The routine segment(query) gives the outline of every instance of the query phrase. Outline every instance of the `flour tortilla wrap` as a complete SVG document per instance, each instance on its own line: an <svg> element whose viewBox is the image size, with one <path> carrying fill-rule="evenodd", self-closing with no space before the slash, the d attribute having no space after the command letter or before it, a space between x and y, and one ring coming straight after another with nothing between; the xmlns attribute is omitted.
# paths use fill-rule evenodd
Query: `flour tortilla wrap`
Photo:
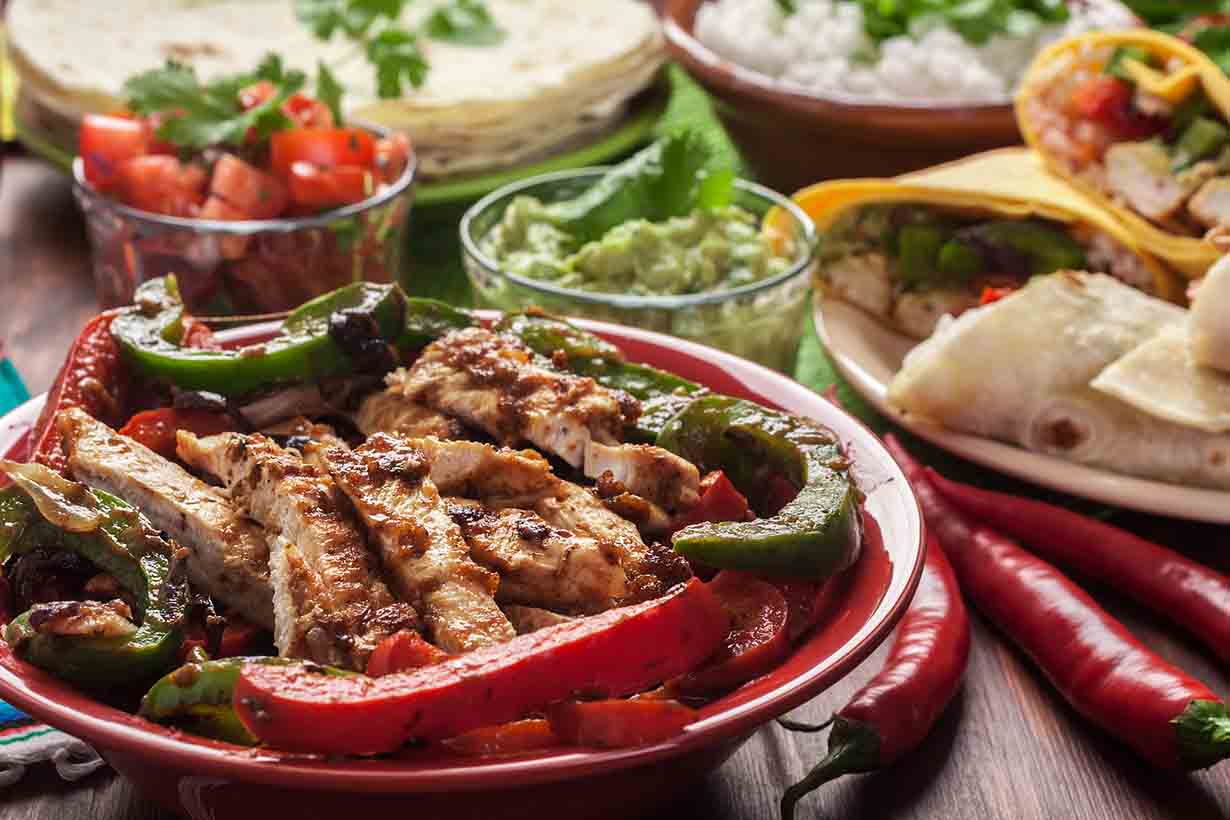
<svg viewBox="0 0 1230 820"><path fill-rule="evenodd" d="M1071 183L1125 224L1140 243L1188 278L1201 278L1220 254L1214 246L1202 238L1206 229L1214 226L1198 222L1186 205L1173 216L1153 218L1130 205L1123 185L1110 185L1105 150L1081 148L1086 144L1071 136L1091 127L1072 106L1065 105L1077 84L1103 73L1108 61L1118 48L1140 49L1151 55L1156 67L1152 73L1131 67L1137 89L1148 91L1162 118L1169 117L1188 96L1202 91L1211 106L1207 114L1224 125L1230 123L1230 80L1206 55L1178 38L1146 29L1129 30L1091 33L1060 41L1040 53L1027 71L1017 95L1016 110L1019 128L1027 145L1036 151L1050 171ZM1115 138L1112 143L1135 141Z"/></svg>
<svg viewBox="0 0 1230 820"><path fill-rule="evenodd" d="M1064 272L1032 279L1025 289L943 324L933 337L911 351L889 388L888 399L904 412L957 431L1014 443L1028 449L1118 473L1190 486L1230 489L1230 435L1210 433L1153 416L1090 386L1103 370L1161 333L1181 329L1187 319L1184 309L1149 297L1105 275Z"/></svg>
<svg viewBox="0 0 1230 820"><path fill-rule="evenodd" d="M879 296L864 298L851 292L860 286L843 281L825 252L825 241L851 211L873 205L924 205L972 217L999 220L1047 220L1064 226L1085 247L1096 245L1108 251L1096 257L1104 261L1098 267L1169 301L1182 301L1184 280L1139 241L1132 231L1082 193L1045 172L1036 157L1024 148L995 150L930 169L890 179L858 179L820 183L794 194L794 199L812 219L822 240L817 274L826 293L855 303L915 338L925 338L930 332L914 332L897 319L900 305L883 310L884 287L878 287ZM935 298L937 318L945 312L957 313L979 301L980 289L974 283L967 294L954 294L944 303ZM781 215L771 213L765 225L771 231ZM1107 258L1116 259L1113 271Z"/></svg>

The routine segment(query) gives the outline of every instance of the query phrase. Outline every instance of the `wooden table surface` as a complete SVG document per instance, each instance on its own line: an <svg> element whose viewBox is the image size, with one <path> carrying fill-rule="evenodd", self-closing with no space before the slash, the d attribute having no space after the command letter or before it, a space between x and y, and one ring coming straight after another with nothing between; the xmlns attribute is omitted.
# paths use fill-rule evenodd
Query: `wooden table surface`
<svg viewBox="0 0 1230 820"><path fill-rule="evenodd" d="M887 770L832 783L801 805L800 818L967 820L1080 818L1084 820L1211 820L1230 816L1230 764L1191 776L1159 774L1080 719L1014 649L976 619L975 642L963 692L921 749ZM12 359L34 393L46 390L73 335L94 309L87 242L65 178L33 158L8 157L0 170L0 333ZM731 820L774 817L779 794L824 753L822 736L795 736L768 725L684 803L664 808L659 818ZM132 820L170 816L141 798L130 785L104 769L75 784L61 783L50 766L37 766L19 785L0 791L0 814L6 820ZM1224 694L1230 680L1210 655L1151 616L1105 590L1093 590L1099 599L1147 643ZM1230 530L1141 517L1131 517L1129 525L1230 570ZM821 697L796 712L799 719L822 720L880 667L885 647L861 668Z"/></svg>

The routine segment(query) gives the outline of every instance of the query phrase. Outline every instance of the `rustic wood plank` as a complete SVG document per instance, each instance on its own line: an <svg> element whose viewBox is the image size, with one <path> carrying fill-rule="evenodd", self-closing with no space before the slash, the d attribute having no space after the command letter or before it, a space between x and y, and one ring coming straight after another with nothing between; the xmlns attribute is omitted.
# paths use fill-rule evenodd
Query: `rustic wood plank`
<svg viewBox="0 0 1230 820"><path fill-rule="evenodd" d="M975 620L974 647L964 690L920 750L880 773L848 777L828 785L800 806L799 817L852 820L959 820L1080 818L1084 820L1213 820L1230 817L1230 764L1193 776L1159 775L1106 735L1092 729L1061 700L1025 658L980 620ZM34 392L45 389L53 378L66 346L95 307L84 229L63 176L32 159L9 157L0 171L0 334L8 341L9 353ZM779 793L824 755L825 736L795 735L767 725L687 798L657 813L659 820L775 818ZM76 784L64 784L49 766L35 767L23 782L0 793L3 820L165 820L171 816L141 798L128 783L108 772L99 772ZM1100 586L1091 587L1098 599L1157 651L1225 693L1230 682L1211 654L1154 616ZM1179 548L1225 571L1230 569L1230 528L1184 524L1140 515L1122 515L1115 522ZM819 721L841 706L881 665L886 646L850 676L793 714L797 719Z"/></svg>

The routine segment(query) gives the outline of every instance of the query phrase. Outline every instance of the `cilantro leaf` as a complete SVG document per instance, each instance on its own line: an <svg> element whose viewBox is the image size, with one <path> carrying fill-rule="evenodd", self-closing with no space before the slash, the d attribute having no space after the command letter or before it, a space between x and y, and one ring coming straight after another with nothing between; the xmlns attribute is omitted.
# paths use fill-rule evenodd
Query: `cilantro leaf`
<svg viewBox="0 0 1230 820"><path fill-rule="evenodd" d="M396 98L402 96L402 81L407 79L414 88L420 86L425 79L428 67L427 62L419 48L416 35L398 28L388 27L366 42L366 53L368 58L377 68L377 92L381 98Z"/></svg>
<svg viewBox="0 0 1230 820"><path fill-rule="evenodd" d="M395 22L400 16L406 0L295 0L295 11L297 19L311 30L320 39L329 40L338 29L353 39L362 38L378 18L383 17Z"/></svg>
<svg viewBox="0 0 1230 820"><path fill-rule="evenodd" d="M796 0L775 0L778 7L785 16L793 15L797 10L797 4Z"/></svg>
<svg viewBox="0 0 1230 820"><path fill-rule="evenodd" d="M333 117L334 123L339 126L343 123L340 101L343 93L343 88L323 61L318 61L316 81L316 97L328 107Z"/></svg>
<svg viewBox="0 0 1230 820"><path fill-rule="evenodd" d="M192 68L175 62L135 75L125 83L123 93L130 111L145 116L157 113L169 114L157 132L158 137L183 148L199 149L218 144L241 145L250 130L259 138L291 125L289 118L281 111L282 102L305 85L306 78L302 71L284 69L280 57L269 55L254 72L221 78L203 85ZM260 80L266 80L274 84L276 92L263 102L246 111L242 109L238 98L240 90Z"/></svg>
<svg viewBox="0 0 1230 820"><path fill-rule="evenodd" d="M466 45L485 46L499 44L506 36L506 32L499 27L481 0L451 0L434 9L424 23L424 32L433 39Z"/></svg>

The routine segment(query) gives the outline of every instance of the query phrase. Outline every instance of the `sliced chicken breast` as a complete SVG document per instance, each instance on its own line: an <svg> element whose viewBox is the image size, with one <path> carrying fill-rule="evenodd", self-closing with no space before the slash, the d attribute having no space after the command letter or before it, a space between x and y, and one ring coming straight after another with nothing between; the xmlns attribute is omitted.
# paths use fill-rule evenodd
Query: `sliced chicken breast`
<svg viewBox="0 0 1230 820"><path fill-rule="evenodd" d="M501 607L518 634L525 634L573 620L573 617L537 607L533 607L514 604L509 604Z"/></svg>
<svg viewBox="0 0 1230 820"><path fill-rule="evenodd" d="M451 499L448 508L453 520L457 522L475 560L499 572L500 580L497 597L502 602L581 613L602 612L619 604L628 593L627 575L620 563L618 554L596 539L552 527L533 511L513 508L494 510L485 509L480 502Z"/></svg>
<svg viewBox="0 0 1230 820"><path fill-rule="evenodd" d="M656 446L631 444L607 445L590 440L585 450L584 473L590 478L616 482L627 491L669 511L692 508L698 500L700 476L696 466L675 454Z"/></svg>
<svg viewBox="0 0 1230 820"><path fill-rule="evenodd" d="M516 633L493 599L500 582L498 575L477 565L470 557L470 548L431 479L426 455L406 440L378 433L357 449L327 448L316 453L340 488L345 492L379 547L386 572L399 596L413 603L422 614L433 642L449 653L459 653L510 640Z"/></svg>
<svg viewBox="0 0 1230 820"><path fill-rule="evenodd" d="M400 629L417 627L417 617L412 605L395 601L380 575L378 565L348 507L348 502L329 476L304 461L297 452L279 447L265 436L228 433L202 438L180 430L177 451L186 462L218 477L253 517L264 526L271 541L271 559L275 609L275 638L282 656L305 657L318 662L362 670L376 643Z"/></svg>
<svg viewBox="0 0 1230 820"><path fill-rule="evenodd" d="M62 411L57 418L72 473L78 480L116 495L141 510L154 525L189 550L187 569L190 583L250 621L271 630L275 626L269 570L269 551L262 528L243 514L220 489L208 485L140 443L119 434L78 408Z"/></svg>
<svg viewBox="0 0 1230 820"><path fill-rule="evenodd" d="M353 418L355 424L366 437L381 432L410 437L434 436L443 439L460 438L466 431L458 420L425 406L406 397L399 384L385 390L371 394L363 400Z"/></svg>
<svg viewBox="0 0 1230 820"><path fill-rule="evenodd" d="M629 395L600 386L593 379L557 372L536 364L534 354L518 340L483 328L469 328L452 332L428 346L402 377L404 396L457 418L493 437L498 442L509 447L527 441L577 467L583 464L586 445L591 439L602 443L618 443L625 427L640 414L639 403Z"/></svg>

